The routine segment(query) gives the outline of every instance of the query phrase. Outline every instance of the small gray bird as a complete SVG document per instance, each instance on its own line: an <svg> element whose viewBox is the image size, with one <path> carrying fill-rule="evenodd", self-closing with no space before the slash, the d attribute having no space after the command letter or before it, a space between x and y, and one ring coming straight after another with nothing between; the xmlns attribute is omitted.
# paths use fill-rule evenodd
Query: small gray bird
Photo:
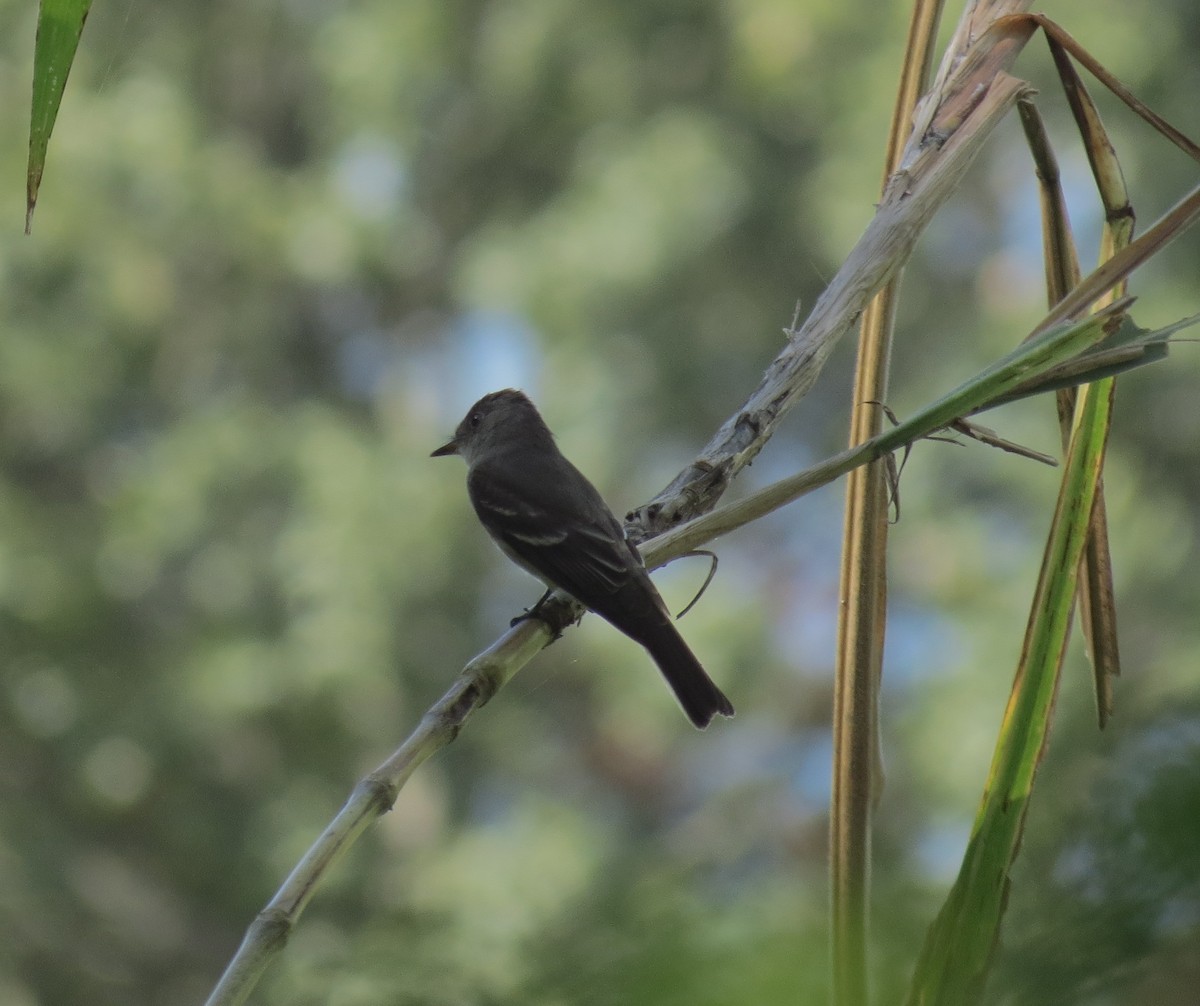
<svg viewBox="0 0 1200 1006"><path fill-rule="evenodd" d="M559 451L552 434L531 401L522 392L510 389L488 394L471 407L449 443L431 453L433 457L458 454L468 463L468 495L484 528L508 557L551 587L561 589L646 648L693 723L703 729L717 713L732 717L734 707L707 674L679 634L637 551L625 538L624 530L592 484Z"/></svg>

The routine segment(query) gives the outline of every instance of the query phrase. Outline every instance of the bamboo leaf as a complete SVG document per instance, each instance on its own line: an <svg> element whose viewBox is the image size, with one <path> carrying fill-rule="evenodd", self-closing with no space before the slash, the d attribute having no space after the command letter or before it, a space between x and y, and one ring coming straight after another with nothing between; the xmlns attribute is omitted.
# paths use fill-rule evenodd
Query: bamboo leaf
<svg viewBox="0 0 1200 1006"><path fill-rule="evenodd" d="M1168 355L1170 340L1177 332L1200 323L1200 313L1155 330L1141 329L1127 316L1117 328L1089 350L1031 380L1025 381L1009 392L989 402L978 411L984 411L1030 396L1101 380L1163 359Z"/></svg>
<svg viewBox="0 0 1200 1006"><path fill-rule="evenodd" d="M1045 748L1072 614L1080 566L1103 460L1111 391L1106 382L1081 389L1064 477L1044 557L1019 664L998 739L987 785L958 877L928 934L916 968L907 1003L925 1006L954 1006L975 1000L986 976L1007 902L1010 867L1017 854L1033 782Z"/></svg>
<svg viewBox="0 0 1200 1006"><path fill-rule="evenodd" d="M67 78L72 65L91 0L41 0L35 44L29 151L27 171L27 206L25 230L29 233L43 173L48 145L62 99Z"/></svg>

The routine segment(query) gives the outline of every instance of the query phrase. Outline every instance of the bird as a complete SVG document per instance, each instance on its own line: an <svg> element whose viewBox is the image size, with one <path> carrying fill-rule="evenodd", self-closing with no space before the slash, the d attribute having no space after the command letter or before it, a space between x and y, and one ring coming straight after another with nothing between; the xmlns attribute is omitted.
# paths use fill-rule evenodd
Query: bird
<svg viewBox="0 0 1200 1006"><path fill-rule="evenodd" d="M483 527L507 557L551 588L563 591L644 647L663 675L692 724L703 730L717 714L732 718L734 706L707 673L679 633L636 548L626 538L624 529L591 482L561 453L550 430L531 400L520 390L506 389L487 394L470 408L449 442L431 453L431 458L458 454L468 464L467 487L470 501Z"/></svg>

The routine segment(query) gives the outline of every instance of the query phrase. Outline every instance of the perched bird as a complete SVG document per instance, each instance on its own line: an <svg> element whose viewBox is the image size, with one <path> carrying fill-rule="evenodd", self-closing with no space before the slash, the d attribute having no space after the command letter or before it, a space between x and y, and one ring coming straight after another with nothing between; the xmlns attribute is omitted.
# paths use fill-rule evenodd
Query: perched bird
<svg viewBox="0 0 1200 1006"><path fill-rule="evenodd" d="M468 495L484 528L508 557L550 587L561 589L644 647L655 661L692 723L703 729L717 713L733 716L733 705L710 678L678 632L637 551L625 538L624 530L593 485L558 449L552 434L530 399L520 391L509 389L488 394L471 407L449 443L431 453L433 457L458 454L468 463Z"/></svg>

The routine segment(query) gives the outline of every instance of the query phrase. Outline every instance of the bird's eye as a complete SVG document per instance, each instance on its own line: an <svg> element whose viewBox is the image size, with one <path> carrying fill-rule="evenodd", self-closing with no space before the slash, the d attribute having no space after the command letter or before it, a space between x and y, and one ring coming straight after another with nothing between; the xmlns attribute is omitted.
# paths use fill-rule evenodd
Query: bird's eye
<svg viewBox="0 0 1200 1006"><path fill-rule="evenodd" d="M470 414L469 421L472 427L478 427L482 419L482 413L477 411Z"/></svg>

